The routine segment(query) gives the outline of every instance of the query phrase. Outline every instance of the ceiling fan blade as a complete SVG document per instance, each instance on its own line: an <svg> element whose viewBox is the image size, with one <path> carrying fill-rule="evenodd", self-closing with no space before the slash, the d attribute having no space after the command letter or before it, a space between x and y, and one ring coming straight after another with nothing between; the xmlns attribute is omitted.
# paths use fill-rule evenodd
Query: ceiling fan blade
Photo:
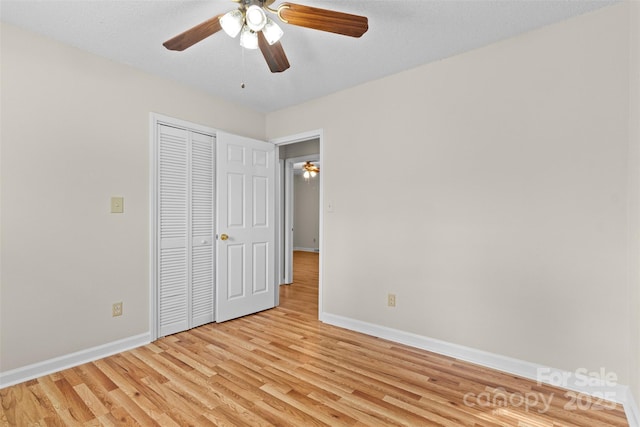
<svg viewBox="0 0 640 427"><path fill-rule="evenodd" d="M166 48L170 50L182 51L221 30L220 19L224 14L220 14L211 18L208 20L203 22L163 43Z"/></svg>
<svg viewBox="0 0 640 427"><path fill-rule="evenodd" d="M354 37L361 37L368 29L368 17L355 15L329 10L289 3L282 3L277 9L278 15L283 22L298 26Z"/></svg>
<svg viewBox="0 0 640 427"><path fill-rule="evenodd" d="M283 48L279 41L270 46L262 31L258 32L258 41L259 47L272 73L282 72L291 67L289 63Z"/></svg>

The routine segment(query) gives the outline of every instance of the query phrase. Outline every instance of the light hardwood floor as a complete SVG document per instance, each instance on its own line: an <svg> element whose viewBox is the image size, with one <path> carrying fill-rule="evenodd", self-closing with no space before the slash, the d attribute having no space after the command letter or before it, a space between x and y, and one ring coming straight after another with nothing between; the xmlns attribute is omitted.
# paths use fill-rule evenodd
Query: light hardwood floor
<svg viewBox="0 0 640 427"><path fill-rule="evenodd" d="M318 254L295 252L294 285L281 287L281 307L220 324L211 324L163 338L149 345L1 390L0 423L13 426L129 425L192 426L384 426L397 425L420 426L626 426L624 411L618 404L612 409L580 400L573 402L590 410L564 408L572 403L565 391L439 355L323 324L317 320Z"/></svg>

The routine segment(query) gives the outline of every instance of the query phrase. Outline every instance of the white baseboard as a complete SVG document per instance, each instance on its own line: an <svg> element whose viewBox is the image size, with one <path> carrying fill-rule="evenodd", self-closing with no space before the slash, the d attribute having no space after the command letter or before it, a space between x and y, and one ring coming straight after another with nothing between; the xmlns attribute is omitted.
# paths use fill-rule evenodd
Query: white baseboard
<svg viewBox="0 0 640 427"><path fill-rule="evenodd" d="M319 252L319 249L317 248L312 248L298 247L294 247L293 250L296 251L313 252Z"/></svg>
<svg viewBox="0 0 640 427"><path fill-rule="evenodd" d="M636 402L630 388L627 388L627 392L624 404L624 407L628 422L630 427L640 427L640 412Z"/></svg>
<svg viewBox="0 0 640 427"><path fill-rule="evenodd" d="M618 384L610 386L604 385L596 387L582 384L585 377L579 378L574 373L488 352L419 335L325 312L320 314L320 320L326 323L369 335L444 355L536 381L592 396L596 398L606 396L608 400L623 404L630 427L640 427L640 418L637 405L628 386ZM564 378L562 385L550 380ZM539 376L543 372L543 377Z"/></svg>
<svg viewBox="0 0 640 427"><path fill-rule="evenodd" d="M118 353L150 343L150 333L145 333L109 343L51 359L5 372L0 372L0 388L6 387L27 381L36 378L96 360Z"/></svg>

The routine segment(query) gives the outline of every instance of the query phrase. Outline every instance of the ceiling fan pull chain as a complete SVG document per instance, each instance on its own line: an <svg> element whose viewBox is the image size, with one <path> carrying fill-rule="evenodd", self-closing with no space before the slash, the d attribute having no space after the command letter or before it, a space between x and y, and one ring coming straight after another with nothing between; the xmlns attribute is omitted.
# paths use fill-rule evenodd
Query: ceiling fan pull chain
<svg viewBox="0 0 640 427"><path fill-rule="evenodd" d="M243 48L241 48L242 62L241 81L241 88L244 89L245 87L245 49Z"/></svg>

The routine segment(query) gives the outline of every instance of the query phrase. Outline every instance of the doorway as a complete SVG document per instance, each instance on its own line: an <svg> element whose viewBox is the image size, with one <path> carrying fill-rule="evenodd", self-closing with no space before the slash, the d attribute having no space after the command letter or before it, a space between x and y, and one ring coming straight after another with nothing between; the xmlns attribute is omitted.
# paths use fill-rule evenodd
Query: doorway
<svg viewBox="0 0 640 427"><path fill-rule="evenodd" d="M270 141L278 146L281 171L279 187L280 200L278 204L279 208L279 220L280 228L278 236L280 242L279 251L280 261L278 265L280 270L279 276L281 285L293 283L293 265L294 259L293 254L294 250L295 214L293 202L294 192L294 165L300 162L311 161L322 164L323 158L323 138L321 129ZM303 246L307 249L311 249L318 254L318 317L322 318L323 309L322 300L323 254L323 192L324 174L322 170L315 178L318 191L318 230L316 240L314 245Z"/></svg>
<svg viewBox="0 0 640 427"><path fill-rule="evenodd" d="M318 243L319 235L319 215L320 211L319 200L319 176L315 173L313 177L308 171L306 176L303 168L307 163L320 168L319 155L306 157L301 160L293 163L293 250L307 252L319 252L319 247Z"/></svg>

